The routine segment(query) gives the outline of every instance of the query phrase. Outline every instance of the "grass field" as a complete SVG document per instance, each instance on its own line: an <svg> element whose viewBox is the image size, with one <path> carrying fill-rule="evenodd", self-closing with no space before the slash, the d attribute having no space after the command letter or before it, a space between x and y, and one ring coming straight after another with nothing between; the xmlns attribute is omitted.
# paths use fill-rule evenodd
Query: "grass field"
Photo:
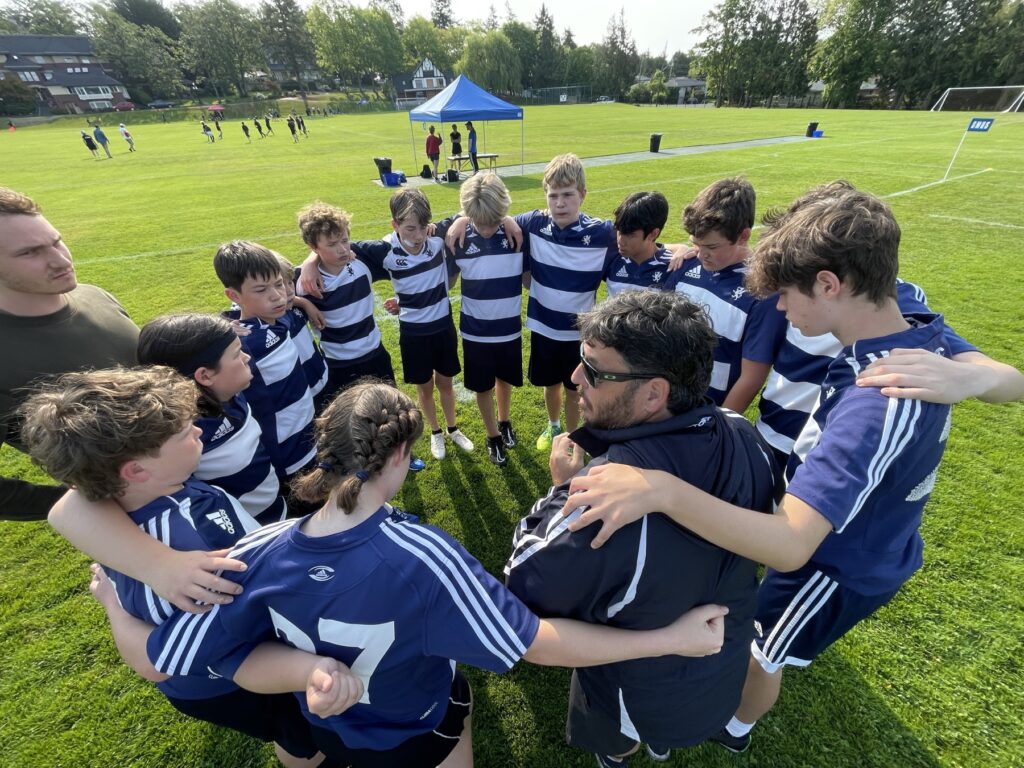
<svg viewBox="0 0 1024 768"><path fill-rule="evenodd" d="M925 566L893 602L831 649L810 670L789 675L778 707L757 729L753 751L737 759L712 745L676 752L668 765L802 767L1023 766L1024 552L1024 405L988 406L973 402L957 406L952 437L924 522ZM916 189L941 178L967 123L968 114L682 109L597 105L527 109L526 162L543 161L564 150L590 156L645 149L649 132L664 132L663 147L801 134L808 120L821 120L825 140L600 167L588 172L587 212L606 217L631 190L657 188L673 205L665 240L681 240L680 211L699 189L717 178L744 173L758 190L758 212L787 203L811 185L841 177L890 200L903 230L901 275L925 287L931 303L961 334L992 356L1022 368L1024 273L1017 260L1024 227L1024 118L999 115L991 134L969 135L948 183ZM234 238L256 239L298 261L305 254L294 223L296 210L317 197L352 211L355 238L375 238L388 231L387 191L372 184L374 155L391 155L397 168L414 171L407 116L391 114L309 120L310 138L293 146L282 123L276 136L246 144L237 123L225 123L226 140L209 146L193 123L138 126L133 156L111 128L114 160L93 160L68 124L0 133L0 182L34 196L73 249L80 279L115 293L138 323L177 309L215 311L226 304L210 266L217 243ZM120 664L99 608L88 595L87 561L41 524L0 524L0 764L12 768L138 766L269 766L275 763L269 748L179 717L156 692ZM496 574L509 552L512 526L549 484L545 459L528 447L544 420L541 394L527 386L514 398L514 420L523 439L504 471L487 464L480 421L471 401L460 404L462 427L478 446L475 456L453 455L409 479L398 502L455 535ZM523 665L504 677L471 671L476 696L475 747L477 766L590 766L592 757L565 747L562 739L568 672ZM519 163L519 124L493 122L480 131L481 149ZM514 212L544 205L539 176L508 177ZM459 199L455 185L427 187L437 217L456 210ZM23 457L6 447L0 454L0 472L42 478ZM382 316L387 345L397 354L397 327ZM424 129L412 126L421 164Z"/></svg>

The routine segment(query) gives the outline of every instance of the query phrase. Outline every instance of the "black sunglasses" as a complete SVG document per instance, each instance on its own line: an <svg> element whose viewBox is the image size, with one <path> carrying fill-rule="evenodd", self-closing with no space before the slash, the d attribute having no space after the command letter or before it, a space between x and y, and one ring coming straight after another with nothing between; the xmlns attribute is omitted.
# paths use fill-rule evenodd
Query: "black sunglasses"
<svg viewBox="0 0 1024 768"><path fill-rule="evenodd" d="M647 380L657 378L662 376L662 374L652 373L608 372L597 369L587 361L584 355L584 348L581 343L580 350L580 359L588 386L597 387L599 381L606 381L615 382L631 380Z"/></svg>

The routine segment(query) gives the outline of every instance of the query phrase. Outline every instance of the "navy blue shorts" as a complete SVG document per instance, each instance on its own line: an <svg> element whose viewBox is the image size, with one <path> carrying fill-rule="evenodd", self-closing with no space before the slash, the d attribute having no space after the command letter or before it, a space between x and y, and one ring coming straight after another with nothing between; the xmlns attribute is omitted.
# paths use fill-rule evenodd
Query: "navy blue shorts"
<svg viewBox="0 0 1024 768"><path fill-rule="evenodd" d="M522 343L520 338L503 342L491 343L474 341L463 338L464 385L468 390L479 393L489 391L494 388L496 379L517 387L523 384L522 359Z"/></svg>
<svg viewBox="0 0 1024 768"><path fill-rule="evenodd" d="M758 603L755 618L755 636L751 647L752 655L766 672L773 673L785 666L806 667L822 652L859 622L890 601L899 589L879 595L863 595L843 586L811 565L790 573L782 573L768 568L758 590Z"/></svg>
<svg viewBox="0 0 1024 768"><path fill-rule="evenodd" d="M459 373L461 369L458 357L458 342L454 324L450 323L445 329L428 335L416 335L400 334L399 340L403 370L404 383L415 385L431 382L435 371L445 376L453 377Z"/></svg>
<svg viewBox="0 0 1024 768"><path fill-rule="evenodd" d="M531 335L531 348L528 369L528 379L533 386L550 386L560 384L574 392L578 387L571 380L571 376L580 363L580 341L556 341L533 331Z"/></svg>

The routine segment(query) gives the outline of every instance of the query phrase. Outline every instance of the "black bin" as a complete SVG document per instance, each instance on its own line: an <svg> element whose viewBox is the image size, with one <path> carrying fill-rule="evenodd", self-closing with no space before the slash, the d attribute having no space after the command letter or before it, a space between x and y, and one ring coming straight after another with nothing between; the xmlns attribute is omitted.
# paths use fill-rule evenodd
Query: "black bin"
<svg viewBox="0 0 1024 768"><path fill-rule="evenodd" d="M373 159L382 182L384 181L384 173L392 173L392 159L387 157L375 157Z"/></svg>
<svg viewBox="0 0 1024 768"><path fill-rule="evenodd" d="M650 152L654 153L658 153L660 149L660 145L662 137L662 134L654 133L650 135Z"/></svg>
<svg viewBox="0 0 1024 768"><path fill-rule="evenodd" d="M813 133L818 129L819 122L809 122L806 131L805 136L809 138L813 137Z"/></svg>

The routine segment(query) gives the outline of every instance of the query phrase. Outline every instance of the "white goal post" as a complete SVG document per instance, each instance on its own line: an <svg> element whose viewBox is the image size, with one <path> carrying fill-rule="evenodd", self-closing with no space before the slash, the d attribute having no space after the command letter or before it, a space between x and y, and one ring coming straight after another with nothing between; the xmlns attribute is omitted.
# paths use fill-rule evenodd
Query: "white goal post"
<svg viewBox="0 0 1024 768"><path fill-rule="evenodd" d="M1011 85L1009 86L960 87L947 88L930 111L983 111L1009 113L1021 111L1024 106L1024 85Z"/></svg>

